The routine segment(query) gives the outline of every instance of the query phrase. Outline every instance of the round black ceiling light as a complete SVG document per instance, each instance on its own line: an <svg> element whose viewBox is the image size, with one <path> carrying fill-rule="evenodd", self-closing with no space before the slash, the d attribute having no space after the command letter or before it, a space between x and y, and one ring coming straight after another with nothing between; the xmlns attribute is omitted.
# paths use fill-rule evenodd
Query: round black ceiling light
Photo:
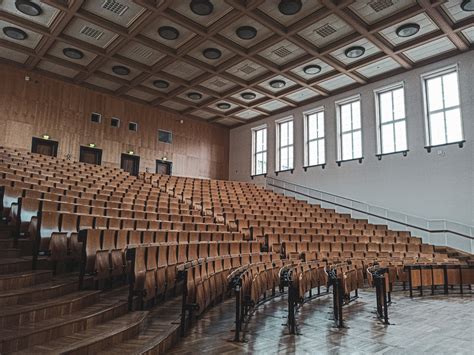
<svg viewBox="0 0 474 355"><path fill-rule="evenodd" d="M252 92L245 92L241 94L241 97L246 100L252 100L256 98L256 94Z"/></svg>
<svg viewBox="0 0 474 355"><path fill-rule="evenodd" d="M64 48L63 50L63 54L67 57L71 59L78 60L83 58L84 56L83 52L77 49L73 48Z"/></svg>
<svg viewBox="0 0 474 355"><path fill-rule="evenodd" d="M192 100L199 100L203 97L202 96L200 93L196 92L191 92L187 94L187 97Z"/></svg>
<svg viewBox="0 0 474 355"><path fill-rule="evenodd" d="M222 103L218 103L217 106L218 108L222 110L226 110L230 108L231 106L230 104L225 102L220 102Z"/></svg>
<svg viewBox="0 0 474 355"><path fill-rule="evenodd" d="M208 58L206 59L210 59L214 60L220 58L222 54L220 50L216 48L206 48L203 52L204 57Z"/></svg>
<svg viewBox="0 0 474 355"><path fill-rule="evenodd" d="M470 12L474 11L474 1L472 0L464 0L461 4L461 8L463 11L467 11Z"/></svg>
<svg viewBox="0 0 474 355"><path fill-rule="evenodd" d="M24 31L18 28L12 27L4 27L3 30L4 34L9 37L16 40L24 40L29 36Z"/></svg>
<svg viewBox="0 0 474 355"><path fill-rule="evenodd" d="M301 0L281 0L278 6L280 12L285 15L293 15L297 13L301 10L302 6L302 4Z"/></svg>
<svg viewBox="0 0 474 355"><path fill-rule="evenodd" d="M345 53L346 57L351 58L358 58L365 54L365 48L361 46L354 46L349 48L345 51Z"/></svg>
<svg viewBox="0 0 474 355"><path fill-rule="evenodd" d="M398 37L409 37L414 35L419 32L421 26L415 23L408 23L401 26L396 29L396 33Z"/></svg>
<svg viewBox="0 0 474 355"><path fill-rule="evenodd" d="M192 0L190 4L191 11L196 14L202 16L206 16L212 13L212 12L214 8L213 4L208 0Z"/></svg>
<svg viewBox="0 0 474 355"><path fill-rule="evenodd" d="M163 26L158 29L158 33L160 36L161 37L167 40L176 40L179 36L180 33L179 32L176 28L169 26Z"/></svg>
<svg viewBox="0 0 474 355"><path fill-rule="evenodd" d="M303 68L304 73L308 74L309 75L313 75L317 74L321 72L321 67L318 65L308 65Z"/></svg>
<svg viewBox="0 0 474 355"><path fill-rule="evenodd" d="M155 80L153 83L153 85L157 88L161 89L165 89L169 87L169 83L167 81L163 80Z"/></svg>
<svg viewBox="0 0 474 355"><path fill-rule="evenodd" d="M126 67L122 66L114 66L112 69L113 72L118 75L125 76L129 74L130 74L130 69Z"/></svg>
<svg viewBox="0 0 474 355"><path fill-rule="evenodd" d="M279 89L284 87L285 85L286 87L286 82L282 80L276 79L278 80L273 80L269 83L272 88Z"/></svg>
<svg viewBox="0 0 474 355"><path fill-rule="evenodd" d="M24 14L28 15L29 16L38 16L42 14L42 10L40 6L28 0L16 0L15 5L16 9Z"/></svg>
<svg viewBox="0 0 474 355"><path fill-rule="evenodd" d="M240 39L247 40L254 39L257 34L257 29L251 26L242 26L236 29L236 34Z"/></svg>

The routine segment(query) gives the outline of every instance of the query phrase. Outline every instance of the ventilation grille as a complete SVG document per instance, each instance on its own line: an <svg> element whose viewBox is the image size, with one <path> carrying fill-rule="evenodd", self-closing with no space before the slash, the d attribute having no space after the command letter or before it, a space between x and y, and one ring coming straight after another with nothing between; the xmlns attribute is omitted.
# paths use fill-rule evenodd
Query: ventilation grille
<svg viewBox="0 0 474 355"><path fill-rule="evenodd" d="M216 87L221 88L227 85L227 83L221 80L216 79L216 80L211 83L211 85L215 86Z"/></svg>
<svg viewBox="0 0 474 355"><path fill-rule="evenodd" d="M332 26L330 24L326 24L314 30L315 33L324 38L329 36L335 33L336 31L336 29Z"/></svg>
<svg viewBox="0 0 474 355"><path fill-rule="evenodd" d="M104 32L98 29L87 26L85 26L81 29L80 33L88 37L98 40L104 35Z"/></svg>
<svg viewBox="0 0 474 355"><path fill-rule="evenodd" d="M242 67L239 70L248 75L254 72L255 70L256 72L256 68L251 67L253 66L246 65Z"/></svg>
<svg viewBox="0 0 474 355"><path fill-rule="evenodd" d="M131 51L132 56L133 55L147 59L148 59L153 55L153 51L152 50L145 47L137 46L138 47L134 47Z"/></svg>
<svg viewBox="0 0 474 355"><path fill-rule="evenodd" d="M283 58L293 53L285 47L283 46L274 50L273 53L278 56L282 58Z"/></svg>
<svg viewBox="0 0 474 355"><path fill-rule="evenodd" d="M111 12L119 16L122 16L129 8L128 6L114 0L105 0L102 6L102 8Z"/></svg>
<svg viewBox="0 0 474 355"><path fill-rule="evenodd" d="M393 2L393 0L374 0L368 3L368 5L376 12L379 12L384 10L394 5Z"/></svg>

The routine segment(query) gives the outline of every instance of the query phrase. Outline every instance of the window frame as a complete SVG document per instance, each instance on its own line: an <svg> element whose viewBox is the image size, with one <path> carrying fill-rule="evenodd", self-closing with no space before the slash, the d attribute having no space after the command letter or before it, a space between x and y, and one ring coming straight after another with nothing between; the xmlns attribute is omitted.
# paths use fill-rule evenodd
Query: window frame
<svg viewBox="0 0 474 355"><path fill-rule="evenodd" d="M276 145L276 161L275 168L276 166L275 172L293 171L295 163L294 158L294 133L295 135L294 128L294 119L293 114L292 116L288 116L281 119L275 121L276 127L276 137L275 141ZM280 132L280 128L282 124L289 123L287 122L292 122L292 129L293 133L292 137L291 144L286 145L281 147L280 140L281 142ZM281 150L285 148L289 148L291 147L293 151L292 158L292 166L286 169L281 169ZM288 159L290 156L288 154ZM290 135L287 136L290 138Z"/></svg>
<svg viewBox="0 0 474 355"><path fill-rule="evenodd" d="M321 166L325 167L326 163L326 136L325 107L321 106L311 110L303 112L303 120L304 128L303 132L304 152L303 167L305 170L310 167ZM311 139L309 139L309 116L314 114L318 114L323 113L324 128L323 137L319 137ZM319 144L318 147L318 164L309 165L310 159L310 154L309 145L311 142L320 141L321 139L324 143L324 149L323 162L319 163Z"/></svg>
<svg viewBox="0 0 474 355"><path fill-rule="evenodd" d="M376 124L377 128L376 133L376 141L377 145L376 150L376 156L380 158L381 156L386 155L396 154L400 153L405 155L409 151L408 138L407 109L406 111L406 98L405 81L400 81L374 90L374 94L376 119ZM403 89L404 105L404 118L402 118L382 123L380 99L380 95L382 94L400 89ZM396 148L393 152L383 153L383 146L382 127L385 125L394 124L401 121L405 121L405 133L406 149L400 150L396 150ZM396 137L394 137L394 143L396 147ZM394 130L394 136L395 134L395 128ZM393 95L392 98L393 101Z"/></svg>
<svg viewBox="0 0 474 355"><path fill-rule="evenodd" d="M252 145L251 168L251 176L253 177L255 176L266 175L268 171L268 129L267 124L257 126L251 128L252 141ZM261 130L265 130L265 134L266 138L265 139L266 143L265 146L265 150L257 151L257 141L256 143L257 136L257 132ZM256 164L258 163L256 158L257 154L262 154L260 153L265 153L265 157L266 157L265 161L264 172L256 175L257 168Z"/></svg>
<svg viewBox="0 0 474 355"><path fill-rule="evenodd" d="M336 163L340 166L342 162L357 160L361 163L364 158L363 139L363 129L362 104L361 95L357 94L340 100L335 101L337 134L337 159ZM348 132L342 132L342 126L341 107L344 105L353 103L359 101L360 121L360 128L356 130L346 131ZM360 131L361 135L361 157L353 157L350 159L343 159L343 142L342 137L343 133L351 132L351 136L355 131ZM352 116L351 118L351 127L352 125Z"/></svg>
<svg viewBox="0 0 474 355"><path fill-rule="evenodd" d="M172 131L162 129L158 129L158 135L157 133L159 143L172 144L173 139L173 135ZM168 141L164 141L160 140L160 132L164 132L169 134L170 140Z"/></svg>
<svg viewBox="0 0 474 355"><path fill-rule="evenodd" d="M435 147L447 145L458 144L461 148L465 141L464 130L464 126L461 106L462 108L459 68L457 63L422 74L421 75L422 92L423 98L423 110L425 127L425 148L430 152L432 147ZM432 112L429 111L429 103L427 81L439 77L449 74L454 72L457 74L457 81L459 105L451 107L447 109L444 106L444 89L443 92L443 108ZM436 144L431 144L431 129L430 114L433 113L443 112L443 119L445 130L445 135L447 134L446 123L446 111L451 110L457 108L459 109L461 127L461 139L457 141L448 142L446 137L446 143Z"/></svg>
<svg viewBox="0 0 474 355"><path fill-rule="evenodd" d="M131 132L138 132L138 124L139 123L135 122L130 121L129 123L128 121L128 130ZM135 129L130 129L131 125L134 125Z"/></svg>

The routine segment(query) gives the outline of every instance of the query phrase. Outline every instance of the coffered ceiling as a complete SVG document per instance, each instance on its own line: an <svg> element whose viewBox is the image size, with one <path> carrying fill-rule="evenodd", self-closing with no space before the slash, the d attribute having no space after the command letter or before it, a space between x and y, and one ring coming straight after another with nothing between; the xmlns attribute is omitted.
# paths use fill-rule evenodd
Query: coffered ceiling
<svg viewBox="0 0 474 355"><path fill-rule="evenodd" d="M266 117L361 85L472 49L474 45L474 0L173 0L0 0L0 61L16 65L101 91L180 113L186 116L231 127Z"/></svg>

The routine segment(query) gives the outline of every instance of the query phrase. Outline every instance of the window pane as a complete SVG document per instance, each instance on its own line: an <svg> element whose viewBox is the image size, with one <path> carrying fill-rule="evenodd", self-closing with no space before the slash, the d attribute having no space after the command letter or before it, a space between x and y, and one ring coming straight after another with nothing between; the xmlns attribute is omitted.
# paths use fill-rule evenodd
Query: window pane
<svg viewBox="0 0 474 355"><path fill-rule="evenodd" d="M447 139L447 143L460 141L463 139L462 134L462 126L461 122L460 109L454 109L446 111L446 119Z"/></svg>
<svg viewBox="0 0 474 355"><path fill-rule="evenodd" d="M391 92L387 92L379 95L380 103L379 101L380 109L380 120L382 123L387 122L393 120L392 100L392 96Z"/></svg>
<svg viewBox="0 0 474 355"><path fill-rule="evenodd" d="M439 112L441 113L431 114L430 117L430 130L431 138L430 140L432 145L437 145L446 143L445 134L444 120L444 116L443 112Z"/></svg>
<svg viewBox="0 0 474 355"><path fill-rule="evenodd" d="M400 121L395 124L395 133L396 145L395 147L396 151L402 151L407 150L406 128L406 122L404 121Z"/></svg>
<svg viewBox="0 0 474 355"><path fill-rule="evenodd" d="M429 79L425 82L427 83L428 107L430 112L433 111L438 110L443 108L443 102L441 82L441 77L436 77L438 78Z"/></svg>
<svg viewBox="0 0 474 355"><path fill-rule="evenodd" d="M352 135L351 133L347 133L342 135L342 160L347 160L352 159Z"/></svg>
<svg viewBox="0 0 474 355"><path fill-rule="evenodd" d="M349 104L345 104L347 105L343 105L340 107L341 113L341 128L342 132L346 132L351 130L351 105Z"/></svg>
<svg viewBox="0 0 474 355"><path fill-rule="evenodd" d="M396 120L400 119L405 118L405 113L404 92L404 88L400 88L393 91L393 101L394 119Z"/></svg>
<svg viewBox="0 0 474 355"><path fill-rule="evenodd" d="M325 136L324 127L324 114L323 112L319 112L317 118L317 128L318 126L317 137L320 138L321 138Z"/></svg>
<svg viewBox="0 0 474 355"><path fill-rule="evenodd" d="M458 77L457 72L454 72L443 76L443 81L444 103L444 107L447 108L460 105L459 104L458 81Z"/></svg>
<svg viewBox="0 0 474 355"><path fill-rule="evenodd" d="M352 128L353 130L360 129L361 127L360 107L360 102L358 101L353 103L352 104Z"/></svg>
<svg viewBox="0 0 474 355"><path fill-rule="evenodd" d="M280 126L280 146L283 146L288 145L288 127L287 123L281 123Z"/></svg>
<svg viewBox="0 0 474 355"><path fill-rule="evenodd" d="M287 121L288 129L288 144L293 144L293 121L289 121L288 123Z"/></svg>
<svg viewBox="0 0 474 355"><path fill-rule="evenodd" d="M307 116L307 121L308 139L310 140L316 138L316 133L317 129L316 124L316 115L314 114Z"/></svg>
<svg viewBox="0 0 474 355"><path fill-rule="evenodd" d="M395 151L394 133L393 128L394 130L394 125L389 123L389 124L382 125L382 153L387 154L385 153L390 153Z"/></svg>
<svg viewBox="0 0 474 355"><path fill-rule="evenodd" d="M324 164L325 160L325 143L324 139L320 139L319 141L318 139L318 160L317 164Z"/></svg>
<svg viewBox="0 0 474 355"><path fill-rule="evenodd" d="M362 144L361 131L356 131L358 132L353 132L353 157L351 158L358 158L362 157Z"/></svg>
<svg viewBox="0 0 474 355"><path fill-rule="evenodd" d="M317 163L317 153L318 155L317 146L317 141L313 141L308 143L308 165L316 165Z"/></svg>
<svg viewBox="0 0 474 355"><path fill-rule="evenodd" d="M288 164L287 169L289 169L293 168L293 146L290 146L288 149Z"/></svg>
<svg viewBox="0 0 474 355"><path fill-rule="evenodd" d="M280 170L284 170L288 169L288 148L282 148L280 151Z"/></svg>

